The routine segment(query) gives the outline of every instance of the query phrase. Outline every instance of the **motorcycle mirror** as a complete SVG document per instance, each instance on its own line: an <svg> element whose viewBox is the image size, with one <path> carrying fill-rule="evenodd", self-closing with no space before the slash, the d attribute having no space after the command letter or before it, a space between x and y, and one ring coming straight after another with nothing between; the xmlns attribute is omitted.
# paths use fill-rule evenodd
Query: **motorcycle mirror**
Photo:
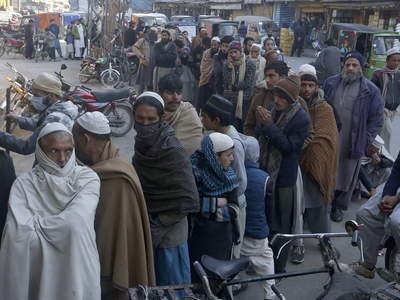
<svg viewBox="0 0 400 300"><path fill-rule="evenodd" d="M352 234L359 229L359 226L357 222L353 220L350 220L345 223L345 228L346 232L350 235L354 235Z"/></svg>
<svg viewBox="0 0 400 300"><path fill-rule="evenodd" d="M61 65L61 70L63 70L67 69L67 66L64 64Z"/></svg>

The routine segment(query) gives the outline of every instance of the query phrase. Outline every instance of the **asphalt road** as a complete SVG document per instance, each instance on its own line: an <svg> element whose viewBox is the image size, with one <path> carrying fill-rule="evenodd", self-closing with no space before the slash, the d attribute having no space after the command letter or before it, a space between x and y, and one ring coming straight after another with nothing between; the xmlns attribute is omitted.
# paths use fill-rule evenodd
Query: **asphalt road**
<svg viewBox="0 0 400 300"><path fill-rule="evenodd" d="M4 77L12 75L8 68L4 66L7 61L27 77L34 78L42 72L47 72L52 73L59 70L61 64L64 63L69 67L63 73L67 81L73 84L79 85L80 84L77 74L79 70L80 61L63 60L59 62L40 61L38 62L26 60L20 55L7 57L5 53L0 59L0 95L2 95L9 84ZM328 275L310 275L294 278L290 278L283 281L280 287L287 299L307 300L315 298L322 291L323 287L329 280ZM305 240L306 251L305 254L305 262L300 265L294 265L289 261L287 267L289 271L301 270L321 267L323 266L320 254L318 250L316 240ZM351 248L350 239L346 238L339 238L333 240L334 245L339 249L342 255L341 262L347 263L357 261L359 257L359 252L357 248ZM339 223L332 223L332 232L344 232L344 223L347 220L354 219L357 210L367 199L353 199L348 211L344 212L344 221ZM134 129L130 133L123 137L113 139L119 146L122 154L130 160L133 154L134 138ZM33 155L27 156L23 156L13 153L12 154L17 172L19 174L30 169L34 159ZM235 298L239 300L256 299L263 299L263 295L262 288L260 283L254 283L249 285L249 289ZM286 57L286 61L296 73L301 65L313 61L313 57L308 57L294 58ZM374 280L361 279L372 288L377 287L385 283L377 275ZM395 138L392 140L392 156L396 157L400 147L400 140ZM91 80L86 85L97 90L102 90L102 85L96 80ZM399 133L400 123L400 119L397 115L393 125L395 136ZM23 137L29 136L29 133L17 130L16 135ZM384 266L384 257L379 257L378 266Z"/></svg>

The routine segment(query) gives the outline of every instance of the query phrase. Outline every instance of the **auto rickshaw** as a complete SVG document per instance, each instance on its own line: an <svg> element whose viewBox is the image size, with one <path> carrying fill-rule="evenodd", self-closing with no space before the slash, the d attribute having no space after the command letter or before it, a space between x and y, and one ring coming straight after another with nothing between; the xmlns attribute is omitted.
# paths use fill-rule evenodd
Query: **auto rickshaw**
<svg viewBox="0 0 400 300"><path fill-rule="evenodd" d="M148 14L138 13L133 13L131 16L133 22L135 22L135 28L133 29L136 29L139 24L139 21L144 21L144 26L152 26L155 22L156 24L156 17Z"/></svg>
<svg viewBox="0 0 400 300"><path fill-rule="evenodd" d="M29 23L29 19L33 19L35 21L34 28L35 26L35 31L37 34L41 34L45 32L45 28L49 27L51 25L50 22L51 19L54 19L56 24L60 27L61 27L60 17L60 13L39 13L41 14L26 15L22 17L19 29L19 32L24 33L25 33L25 26Z"/></svg>
<svg viewBox="0 0 400 300"><path fill-rule="evenodd" d="M246 37L251 37L255 39L255 43L262 44L263 38L266 37L269 30L272 29L275 41L279 40L280 30L274 20L266 17L260 16L239 16L234 19L235 22L238 22L239 27L242 21L243 21L247 27L247 33Z"/></svg>
<svg viewBox="0 0 400 300"><path fill-rule="evenodd" d="M228 20L218 19L203 19L200 23L200 27L206 28L207 34L211 38L216 36L222 38L225 36L232 36L236 41L240 41L240 37L238 33L238 26L237 22Z"/></svg>
<svg viewBox="0 0 400 300"><path fill-rule="evenodd" d="M363 74L368 79L372 78L372 73L377 69L384 67L386 63L387 51L394 47L396 41L398 42L400 38L399 34L395 32L367 26L361 24L339 23L332 23L329 32L328 36L333 39L334 45L340 49L342 60L346 53L352 50L357 50L364 56L365 64Z"/></svg>
<svg viewBox="0 0 400 300"><path fill-rule="evenodd" d="M195 22L195 18L193 16L185 15L174 15L176 16L172 16L170 20L172 23L172 21L177 22L175 21L190 22Z"/></svg>

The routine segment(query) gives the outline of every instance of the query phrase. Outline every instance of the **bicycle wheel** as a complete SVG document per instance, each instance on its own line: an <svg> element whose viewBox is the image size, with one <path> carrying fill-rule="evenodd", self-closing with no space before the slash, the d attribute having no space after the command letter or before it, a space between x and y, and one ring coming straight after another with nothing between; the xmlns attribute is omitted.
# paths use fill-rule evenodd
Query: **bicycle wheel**
<svg viewBox="0 0 400 300"><path fill-rule="evenodd" d="M36 54L35 58L36 62L37 63L39 59L39 58L41 55L40 51L37 51Z"/></svg>

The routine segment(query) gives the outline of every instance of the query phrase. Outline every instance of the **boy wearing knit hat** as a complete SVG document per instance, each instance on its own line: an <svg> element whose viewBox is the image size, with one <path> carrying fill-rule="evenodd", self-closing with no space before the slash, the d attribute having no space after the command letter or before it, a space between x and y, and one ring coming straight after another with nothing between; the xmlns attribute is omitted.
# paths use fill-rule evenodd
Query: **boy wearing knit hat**
<svg viewBox="0 0 400 300"><path fill-rule="evenodd" d="M358 52L354 50L347 52L344 58L344 66L341 74L328 78L325 82L322 88L326 96L332 100L333 106L337 111L341 119L342 127L340 132L339 163L337 175L337 184L332 202L331 217L332 221L340 223L343 219L343 214L342 210L347 210L355 188L358 182L358 175L361 163L361 159L364 154L365 148L373 142L375 137L379 132L383 124L383 104L380 91L374 84L363 76L362 70L364 67L364 57Z"/></svg>
<svg viewBox="0 0 400 300"><path fill-rule="evenodd" d="M32 92L34 97L33 102L38 102L39 105L41 101L44 108L39 115L39 119L33 118L21 117L13 113L6 115L6 118L12 122L18 124L21 129L32 131L33 133L30 137L25 140L16 137L0 129L0 147L11 150L22 155L28 155L34 153L36 148L36 141L42 128L48 123L61 122L71 131L79 109L70 101L59 101L62 96L61 87L61 83L55 76L45 72L43 72L35 79L31 87Z"/></svg>
<svg viewBox="0 0 400 300"><path fill-rule="evenodd" d="M309 116L301 107L298 100L300 85L300 78L295 75L291 75L278 81L273 89L274 95L274 101L267 110L264 107L258 106L257 111L260 116L261 132L259 139L260 147L260 161L261 169L267 172L275 183L274 199L272 206L270 225L270 236L279 233L291 233L293 224L293 214L295 213L296 191L296 185L298 169L298 162L303 145L308 133L310 122ZM275 258L275 273L286 273L286 264L289 254L289 247L284 247L278 259L276 259L279 249L286 241L280 241L273 247Z"/></svg>
<svg viewBox="0 0 400 300"><path fill-rule="evenodd" d="M254 79L256 71L256 67L254 63L245 57L245 56L242 52L241 44L233 40L229 45L229 53L227 63L223 69L223 75L224 97L233 103L234 108L231 113L231 124L241 133L243 133L243 126L251 103L252 95L252 89L254 86Z"/></svg>
<svg viewBox="0 0 400 300"><path fill-rule="evenodd" d="M372 76L371 81L380 89L382 98L385 104L384 105L384 124L381 129L379 134L385 142L385 146L390 153L391 149L392 123L395 117L397 109L400 104L400 72L398 68L400 61L400 50L397 46L387 51L386 66L375 71Z"/></svg>

